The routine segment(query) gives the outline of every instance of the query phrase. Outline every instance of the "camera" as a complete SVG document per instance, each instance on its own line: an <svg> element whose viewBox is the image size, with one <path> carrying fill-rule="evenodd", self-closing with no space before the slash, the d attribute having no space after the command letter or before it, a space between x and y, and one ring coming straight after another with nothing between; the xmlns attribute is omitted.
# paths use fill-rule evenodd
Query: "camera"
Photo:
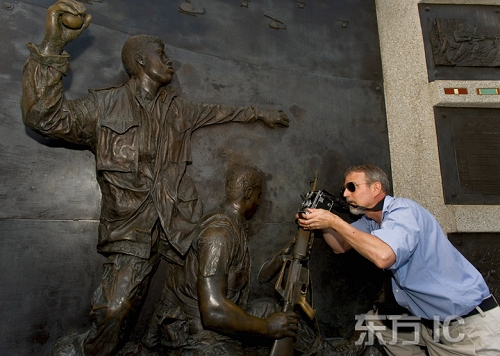
<svg viewBox="0 0 500 356"><path fill-rule="evenodd" d="M348 205L344 202L343 202L338 198L330 194L324 190L309 191L303 198L302 204L298 212L300 214L302 213L307 214L306 209L309 208L315 208L322 209L330 211L335 210L344 210L348 209Z"/></svg>

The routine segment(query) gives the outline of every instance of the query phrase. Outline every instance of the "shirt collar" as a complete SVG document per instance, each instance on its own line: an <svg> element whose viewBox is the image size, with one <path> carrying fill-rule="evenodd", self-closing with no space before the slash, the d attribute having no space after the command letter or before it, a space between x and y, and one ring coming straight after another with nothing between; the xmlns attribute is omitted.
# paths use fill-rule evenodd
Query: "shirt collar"
<svg viewBox="0 0 500 356"><path fill-rule="evenodd" d="M379 201L374 207L369 209L371 211L382 211L384 207L385 197L384 195L384 198Z"/></svg>
<svg viewBox="0 0 500 356"><path fill-rule="evenodd" d="M389 195L386 195L383 200L384 204L383 205L383 210L382 208L383 216L387 211L389 206L394 199L395 198ZM383 220L383 217L382 218Z"/></svg>
<svg viewBox="0 0 500 356"><path fill-rule="evenodd" d="M135 96L138 100L142 102L151 101L155 99L155 97L141 86L138 78L135 78L130 80L130 84L133 89L132 90ZM165 90L164 88L160 88L156 96L158 96Z"/></svg>

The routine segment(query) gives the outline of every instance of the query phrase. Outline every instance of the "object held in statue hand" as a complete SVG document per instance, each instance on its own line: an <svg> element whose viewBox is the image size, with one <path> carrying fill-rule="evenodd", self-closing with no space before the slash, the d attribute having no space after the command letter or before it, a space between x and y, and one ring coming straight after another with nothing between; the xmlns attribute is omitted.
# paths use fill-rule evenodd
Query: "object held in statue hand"
<svg viewBox="0 0 500 356"><path fill-rule="evenodd" d="M81 15L74 15L70 13L66 12L61 16L61 21L64 26L70 29L75 29L73 30L79 29L82 27L84 20L84 16L80 14Z"/></svg>

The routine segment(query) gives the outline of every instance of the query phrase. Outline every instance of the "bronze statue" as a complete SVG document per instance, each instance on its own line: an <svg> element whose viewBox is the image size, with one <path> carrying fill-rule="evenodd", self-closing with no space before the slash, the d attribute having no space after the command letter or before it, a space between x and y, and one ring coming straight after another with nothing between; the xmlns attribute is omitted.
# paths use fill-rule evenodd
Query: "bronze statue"
<svg viewBox="0 0 500 356"><path fill-rule="evenodd" d="M285 356L298 354L322 356L359 355L364 351L364 345L355 345L353 340L327 340L322 338L317 325L312 321L313 315L298 319L300 307L295 308L296 298L291 295L292 299L284 310L274 298L263 298L247 301L250 282L250 253L248 249L246 220L251 219L256 211L262 190L261 177L257 170L249 166L237 165L228 171L225 185L226 199L222 206L201 218L191 247L183 265L171 265L171 272L167 276L161 299L157 304L152 318L140 345L129 347L133 355L147 356L163 354L164 350L175 356L216 356L261 355L270 351L269 355ZM262 265L257 280L262 284L271 281L286 265L292 278L296 276L289 262L297 258L299 264L308 259L312 245L309 231L300 230L298 235L276 255ZM304 291L304 285L293 279L292 283L300 288L292 293ZM304 296L297 296L303 306L306 302ZM285 345L276 346L276 341L285 341ZM249 347L249 339L259 347ZM298 269L307 272L301 265ZM307 278L303 278L304 283L308 283Z"/></svg>
<svg viewBox="0 0 500 356"><path fill-rule="evenodd" d="M175 351L174 355L212 355L217 356L228 355L245 355L238 338L245 335L259 336L271 339L280 339L284 337L295 337L297 328L296 313L277 312L265 317L254 316L245 310L250 282L250 256L248 248L246 220L251 219L257 209L262 190L261 177L257 170L251 167L238 165L228 171L225 185L226 199L223 205L203 217L196 230L196 236L183 265L172 265L172 272L167 277L161 300L156 306L154 315L142 342L148 349L153 349L159 344Z"/></svg>
<svg viewBox="0 0 500 356"><path fill-rule="evenodd" d="M123 46L122 61L131 79L119 87L90 91L88 95L78 100L66 100L63 96L63 85L60 78L69 70L70 57L64 50L65 45L79 36L90 24L91 18L82 4L73 0L61 0L49 7L44 37L40 45L28 44L30 55L24 68L22 101L21 105L24 123L41 134L88 146L95 156L97 175L102 197L98 244L98 252L107 257L101 283L93 295L91 316L92 326L86 333L64 340L56 345L53 354L62 353L66 355L111 355L119 342L131 313L140 306L152 275L156 270L161 254L173 262L180 262L191 246L192 232L202 214L202 207L192 180L185 174L186 166L191 160L191 136L194 131L204 126L232 121L247 123L261 120L270 127L288 126L289 118L280 110L265 110L253 107L241 107L195 103L179 96L168 86L174 74L171 61L165 55L163 42L157 37L145 35L131 36Z"/></svg>

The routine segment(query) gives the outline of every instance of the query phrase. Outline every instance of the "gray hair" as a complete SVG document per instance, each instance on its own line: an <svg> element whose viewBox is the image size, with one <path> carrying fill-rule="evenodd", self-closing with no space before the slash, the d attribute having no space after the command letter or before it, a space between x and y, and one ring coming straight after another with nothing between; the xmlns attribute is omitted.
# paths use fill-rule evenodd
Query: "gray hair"
<svg viewBox="0 0 500 356"><path fill-rule="evenodd" d="M384 193L389 194L391 189L390 182L386 173L382 169L375 165L369 164L360 165L354 166L349 167L344 175L344 179L349 173L356 172L364 172L367 180L367 183L372 184L376 182L380 182Z"/></svg>

